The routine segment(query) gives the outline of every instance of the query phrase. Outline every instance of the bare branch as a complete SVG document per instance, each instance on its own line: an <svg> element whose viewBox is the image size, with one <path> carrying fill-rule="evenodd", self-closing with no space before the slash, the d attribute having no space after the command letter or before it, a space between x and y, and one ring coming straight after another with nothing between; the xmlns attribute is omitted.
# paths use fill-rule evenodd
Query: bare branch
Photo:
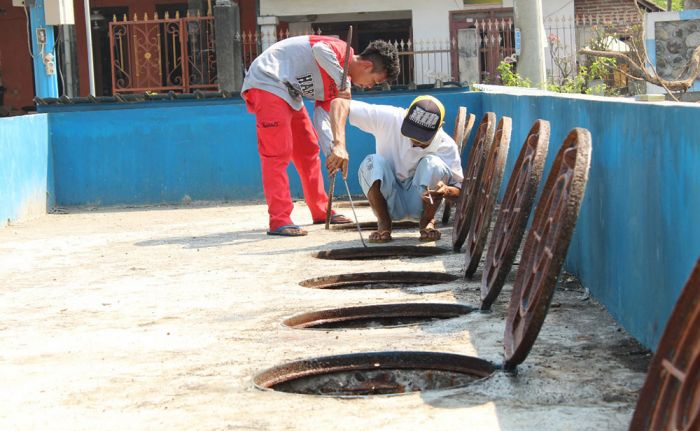
<svg viewBox="0 0 700 431"><path fill-rule="evenodd" d="M645 80L652 84L661 86L671 91L687 91L694 83L700 72L700 45L694 50L688 65L685 79L667 80L660 77L655 71L652 73L646 68L644 68L632 60L625 54L620 52L600 51L585 49L579 51L580 54L602 57L613 58L627 62L634 73L643 76Z"/></svg>

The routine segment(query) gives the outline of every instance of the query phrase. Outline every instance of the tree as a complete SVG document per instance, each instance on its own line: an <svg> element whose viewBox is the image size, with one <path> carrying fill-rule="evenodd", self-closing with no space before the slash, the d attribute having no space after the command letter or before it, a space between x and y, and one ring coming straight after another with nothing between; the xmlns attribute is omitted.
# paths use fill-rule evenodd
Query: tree
<svg viewBox="0 0 700 431"><path fill-rule="evenodd" d="M582 54L597 57L614 58L618 64L627 64L629 68L629 73L619 70L633 80L645 81L664 88L671 97L678 100L672 92L684 92L692 87L700 72L700 46L696 47L692 53L683 73L677 78L673 80L668 80L661 77L651 63L644 42L644 27L640 26L636 35L626 42L632 47L629 53L621 52L614 52L606 50L584 48L578 52ZM686 6L690 3L700 3L700 0L685 0ZM644 13L639 9L640 17Z"/></svg>

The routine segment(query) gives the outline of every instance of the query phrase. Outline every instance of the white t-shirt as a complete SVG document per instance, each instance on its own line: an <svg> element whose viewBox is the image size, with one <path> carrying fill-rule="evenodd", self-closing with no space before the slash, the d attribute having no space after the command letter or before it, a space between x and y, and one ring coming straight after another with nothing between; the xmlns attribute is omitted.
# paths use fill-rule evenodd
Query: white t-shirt
<svg viewBox="0 0 700 431"><path fill-rule="evenodd" d="M425 148L413 147L411 140L401 134L401 128L407 109L384 105L377 105L351 100L350 105L349 120L351 124L368 133L374 135L376 143L376 152L388 161L392 166L398 180L403 181L413 177L417 166L421 159L427 155L432 154L436 155L445 162L452 172L452 177L450 185L460 187L463 179L463 174L460 157L457 146L453 139L441 128L435 136L429 146Z"/></svg>

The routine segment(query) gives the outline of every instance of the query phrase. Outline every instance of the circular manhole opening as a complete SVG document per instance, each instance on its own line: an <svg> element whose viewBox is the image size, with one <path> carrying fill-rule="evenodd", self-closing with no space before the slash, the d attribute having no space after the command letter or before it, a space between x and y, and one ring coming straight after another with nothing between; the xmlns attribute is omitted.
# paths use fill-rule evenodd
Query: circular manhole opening
<svg viewBox="0 0 700 431"><path fill-rule="evenodd" d="M382 289L405 288L434 285L451 282L456 280L460 277L451 274L436 272L374 272L370 273L359 273L343 274L313 278L298 283L303 287L315 288L322 289Z"/></svg>
<svg viewBox="0 0 700 431"><path fill-rule="evenodd" d="M369 207L370 205L368 200L357 197L353 199L352 203L348 200L334 200L333 204L335 208L349 208L356 207L354 208L365 207Z"/></svg>
<svg viewBox="0 0 700 431"><path fill-rule="evenodd" d="M392 222L392 230L409 229L418 228L420 223L413 221L400 221L398 222ZM370 221L368 222L359 222L360 230L378 230L378 223L375 221ZM333 230L356 230L358 226L354 223L348 223L346 224L334 225L330 228Z"/></svg>
<svg viewBox="0 0 700 431"><path fill-rule="evenodd" d="M356 397L372 395L385 395L454 388L464 386L489 376L495 372L496 366L485 360L473 357L444 353L420 352L376 352L372 353L342 355L316 358L288 363L265 370L254 378L254 383L258 388L298 394L343 397Z"/></svg>
<svg viewBox="0 0 700 431"><path fill-rule="evenodd" d="M339 260L366 260L394 258L409 257L426 257L440 255L449 252L450 250L438 247L424 246L377 246L375 247L360 247L336 249L322 251L312 254L312 256L320 259Z"/></svg>
<svg viewBox="0 0 700 431"><path fill-rule="evenodd" d="M473 312L474 308L459 304L433 303L402 303L400 304L387 304L330 309L304 313L286 319L283 323L287 326L298 329L359 329L402 326L433 322L439 320L455 318Z"/></svg>

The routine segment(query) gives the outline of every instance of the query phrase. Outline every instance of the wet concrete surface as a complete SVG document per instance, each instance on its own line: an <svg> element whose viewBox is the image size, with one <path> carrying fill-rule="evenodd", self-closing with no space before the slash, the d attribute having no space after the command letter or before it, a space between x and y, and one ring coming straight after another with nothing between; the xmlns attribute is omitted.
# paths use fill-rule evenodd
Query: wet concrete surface
<svg viewBox="0 0 700 431"><path fill-rule="evenodd" d="M477 356L498 364L502 362L504 319L513 279L512 275L491 313L477 313L420 325L360 330L297 330L283 326L283 320L298 313L328 308L402 302L454 302L478 307L480 270L471 282L461 280L423 288L326 290L301 287L299 281L328 275L375 271L436 271L460 274L464 266L464 254L365 261L317 260L310 255L321 250L361 246L357 231L325 231L323 225L312 225L308 210L299 203L292 217L311 231L308 237L283 238L266 235L266 206L253 204L228 206L127 208L106 210L74 209L0 229L0 381L0 430L69 429L74 430L175 429L192 430L363 429L404 430L462 428L490 430L626 430L651 356L617 325L572 277L564 275L537 343L515 377L501 372L462 388L389 396L343 399L256 390L252 378L263 369L289 361L327 355L392 350L416 350ZM393 245L419 245L417 229L395 231ZM436 245L450 249L450 230L443 227L443 239ZM357 209L361 221L373 220L370 208Z"/></svg>

